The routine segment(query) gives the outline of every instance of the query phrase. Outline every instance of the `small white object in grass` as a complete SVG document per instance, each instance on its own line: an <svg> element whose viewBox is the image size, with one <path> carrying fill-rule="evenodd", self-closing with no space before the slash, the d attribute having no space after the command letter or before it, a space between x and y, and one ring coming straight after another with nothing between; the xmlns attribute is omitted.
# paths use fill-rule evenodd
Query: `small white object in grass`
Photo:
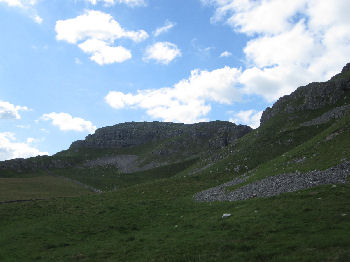
<svg viewBox="0 0 350 262"><path fill-rule="evenodd" d="M228 213L224 213L222 216L222 218L226 218L231 216L232 215Z"/></svg>
<svg viewBox="0 0 350 262"><path fill-rule="evenodd" d="M336 188L336 185L332 185L332 188Z"/></svg>
<svg viewBox="0 0 350 262"><path fill-rule="evenodd" d="M176 228L179 226L177 225L173 226Z"/></svg>
<svg viewBox="0 0 350 262"><path fill-rule="evenodd" d="M348 214L343 213L343 214L340 215L343 216L343 217L347 215Z"/></svg>

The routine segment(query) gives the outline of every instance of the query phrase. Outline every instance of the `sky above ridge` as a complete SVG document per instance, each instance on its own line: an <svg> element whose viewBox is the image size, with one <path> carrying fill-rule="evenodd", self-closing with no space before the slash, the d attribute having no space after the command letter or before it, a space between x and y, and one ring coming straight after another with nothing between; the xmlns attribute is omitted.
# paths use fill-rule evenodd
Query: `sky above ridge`
<svg viewBox="0 0 350 262"><path fill-rule="evenodd" d="M165 121L191 123L203 121L222 120L258 127L262 111L283 95L289 94L299 86L315 81L325 81L338 72L350 59L350 0L81 0L0 0L0 160L54 153L67 148L74 141L94 132L97 128L129 121Z"/></svg>

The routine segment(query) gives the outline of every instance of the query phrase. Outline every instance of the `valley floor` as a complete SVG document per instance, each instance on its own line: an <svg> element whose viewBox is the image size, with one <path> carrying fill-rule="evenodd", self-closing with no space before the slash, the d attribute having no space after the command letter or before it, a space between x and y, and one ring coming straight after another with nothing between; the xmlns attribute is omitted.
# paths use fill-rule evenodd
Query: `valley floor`
<svg viewBox="0 0 350 262"><path fill-rule="evenodd" d="M160 181L151 186L138 186L118 192L74 198L70 198L0 205L1 222L0 227L0 261L7 261L350 261L350 240L349 236L350 222L350 185L346 184L335 187L328 185L293 193L288 193L267 199L253 199L245 201L202 203L194 202L191 196L195 189L190 184L195 182L193 177L184 180ZM227 218L221 218L224 213L232 214ZM197 186L201 188L206 185Z"/></svg>

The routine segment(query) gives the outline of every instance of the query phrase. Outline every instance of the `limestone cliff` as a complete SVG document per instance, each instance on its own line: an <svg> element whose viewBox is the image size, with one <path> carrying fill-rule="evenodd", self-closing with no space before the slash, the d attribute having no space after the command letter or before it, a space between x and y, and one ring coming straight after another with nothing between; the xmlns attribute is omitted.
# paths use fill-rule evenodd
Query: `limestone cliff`
<svg viewBox="0 0 350 262"><path fill-rule="evenodd" d="M130 122L102 128L96 130L95 134L89 135L83 140L75 141L69 148L73 150L77 148L121 148L137 146L152 143L163 142L168 145L167 148L171 145L181 147L182 146L198 144L204 147L218 148L223 147L231 143L235 140L250 132L252 130L249 126L239 125L225 121L214 121L212 122L205 122L193 124L188 124L165 122Z"/></svg>
<svg viewBox="0 0 350 262"><path fill-rule="evenodd" d="M334 105L350 91L350 63L343 68L341 73L333 77L328 82L319 82L311 83L305 86L300 87L289 95L284 96L278 99L272 107L268 107L263 113L260 122L262 124L274 116L279 113L286 113L290 114L306 110L316 110L329 105Z"/></svg>

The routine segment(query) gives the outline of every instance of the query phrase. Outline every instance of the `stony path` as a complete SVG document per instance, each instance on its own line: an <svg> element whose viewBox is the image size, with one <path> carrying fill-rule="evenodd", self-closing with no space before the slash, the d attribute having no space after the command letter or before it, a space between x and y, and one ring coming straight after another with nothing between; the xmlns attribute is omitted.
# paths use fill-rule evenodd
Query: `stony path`
<svg viewBox="0 0 350 262"><path fill-rule="evenodd" d="M269 197L278 195L287 192L294 192L299 190L306 189L326 184L342 184L347 183L347 178L350 174L350 161L347 161L326 170L320 171L313 171L306 173L293 173L276 175L257 181L241 187L231 192L225 192L225 187L237 185L246 181L248 177L239 178L224 184L198 193L193 196L196 201L233 201L244 200L256 197Z"/></svg>

